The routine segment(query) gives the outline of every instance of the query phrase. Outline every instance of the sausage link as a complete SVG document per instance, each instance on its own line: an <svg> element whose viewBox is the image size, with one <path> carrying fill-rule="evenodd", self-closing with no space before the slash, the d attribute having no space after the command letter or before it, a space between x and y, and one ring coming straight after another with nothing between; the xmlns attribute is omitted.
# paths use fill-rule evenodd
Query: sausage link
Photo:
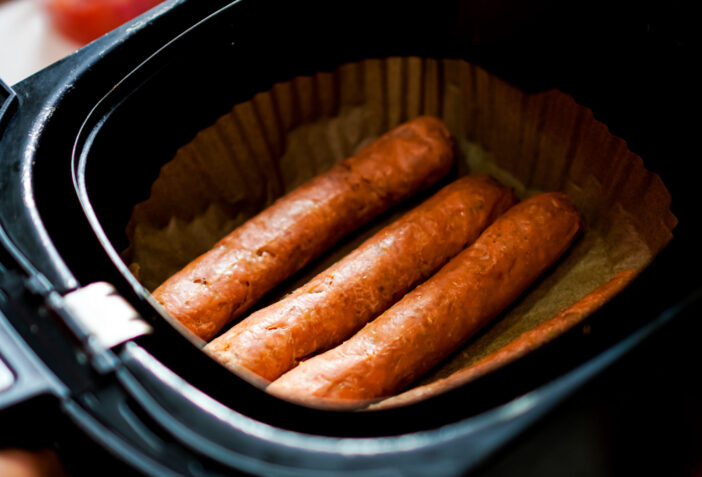
<svg viewBox="0 0 702 477"><path fill-rule="evenodd" d="M453 141L447 129L440 120L430 117L420 117L394 129L354 156L340 163L327 172L312 179L283 197L218 242L212 249L199 257L167 280L153 292L154 298L175 318L196 335L208 341L226 324L239 316L274 286L297 271L343 236L388 208L437 181L448 172L453 162Z"/></svg>
<svg viewBox="0 0 702 477"><path fill-rule="evenodd" d="M457 387L502 367L522 357L570 329L579 323L598 309L627 286L636 275L637 270L625 270L619 272L609 281L573 304L563 309L543 323L524 333L503 347L489 354L472 364L446 377L415 388L371 406L372 409L384 409L413 403Z"/></svg>
<svg viewBox="0 0 702 477"><path fill-rule="evenodd" d="M267 380L274 380L310 355L337 345L390 306L415 285L425 279L477 238L482 231L502 213L517 202L513 192L487 176L463 177L445 187L425 202L376 234L340 261L282 300L253 314L207 345L205 351L232 370L237 371L243 367Z"/></svg>
<svg viewBox="0 0 702 477"><path fill-rule="evenodd" d="M533 197L513 207L495 221L473 244L450 261L435 275L409 293L401 300L341 345L306 361L282 376L267 388L271 393L291 399L318 404L351 405L390 395L408 384L435 365L517 298L531 283L567 249L581 227L581 220L577 211L565 195L560 193L547 193Z"/></svg>

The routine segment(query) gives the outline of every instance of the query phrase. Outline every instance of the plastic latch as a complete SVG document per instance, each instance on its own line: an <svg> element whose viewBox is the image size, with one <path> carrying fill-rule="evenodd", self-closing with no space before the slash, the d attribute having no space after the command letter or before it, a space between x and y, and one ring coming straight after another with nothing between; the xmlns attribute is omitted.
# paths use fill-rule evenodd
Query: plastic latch
<svg viewBox="0 0 702 477"><path fill-rule="evenodd" d="M152 328L139 314L115 289L111 284L104 282L96 282L64 295L64 304L81 323L84 327L88 329L101 345L106 348L110 348L139 336L152 332Z"/></svg>
<svg viewBox="0 0 702 477"><path fill-rule="evenodd" d="M15 92L0 79L0 137L4 128L10 117L14 111L17 104L17 97Z"/></svg>

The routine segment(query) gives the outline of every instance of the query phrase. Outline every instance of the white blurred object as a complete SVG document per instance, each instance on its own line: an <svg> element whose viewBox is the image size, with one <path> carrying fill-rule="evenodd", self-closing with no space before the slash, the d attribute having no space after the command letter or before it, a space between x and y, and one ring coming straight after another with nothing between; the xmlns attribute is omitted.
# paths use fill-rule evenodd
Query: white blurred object
<svg viewBox="0 0 702 477"><path fill-rule="evenodd" d="M81 45L65 38L53 29L48 19L36 0L18 0L4 1L0 0L0 77L6 84L11 85L21 80L79 49Z"/></svg>

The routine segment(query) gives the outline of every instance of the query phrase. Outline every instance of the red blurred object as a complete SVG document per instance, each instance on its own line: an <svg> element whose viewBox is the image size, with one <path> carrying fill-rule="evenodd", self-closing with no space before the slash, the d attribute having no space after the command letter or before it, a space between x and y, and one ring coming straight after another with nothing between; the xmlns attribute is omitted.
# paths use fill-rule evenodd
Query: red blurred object
<svg viewBox="0 0 702 477"><path fill-rule="evenodd" d="M55 28L67 37L84 44L93 40L162 2L164 0L43 0L44 5Z"/></svg>

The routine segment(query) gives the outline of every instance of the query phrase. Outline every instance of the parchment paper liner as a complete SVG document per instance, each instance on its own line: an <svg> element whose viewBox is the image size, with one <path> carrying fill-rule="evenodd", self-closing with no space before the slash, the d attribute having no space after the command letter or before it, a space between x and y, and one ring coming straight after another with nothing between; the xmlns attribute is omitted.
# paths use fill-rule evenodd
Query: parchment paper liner
<svg viewBox="0 0 702 477"><path fill-rule="evenodd" d="M660 178L645 169L642 159L628 150L625 141L612 135L606 126L594 119L592 112L557 90L528 95L475 66L461 60L439 60L410 57L366 60L341 66L336 71L295 78L238 105L180 149L173 160L165 165L153 185L150 199L136 206L127 229L131 245L123 257L146 288L151 290L238 225L279 196L348 156L387 130L411 118L425 113L443 118L457 141L457 164L452 178L468 173L487 172L514 188L522 199L540 191L562 190L568 194L585 218L587 229L566 256L503 314L416 384L425 384L459 370L503 346L609 280L619 270L644 267L670 240L676 221L669 209L671 198ZM344 242L270 294L263 302L271 301L310 279L402 212L402 207Z"/></svg>

